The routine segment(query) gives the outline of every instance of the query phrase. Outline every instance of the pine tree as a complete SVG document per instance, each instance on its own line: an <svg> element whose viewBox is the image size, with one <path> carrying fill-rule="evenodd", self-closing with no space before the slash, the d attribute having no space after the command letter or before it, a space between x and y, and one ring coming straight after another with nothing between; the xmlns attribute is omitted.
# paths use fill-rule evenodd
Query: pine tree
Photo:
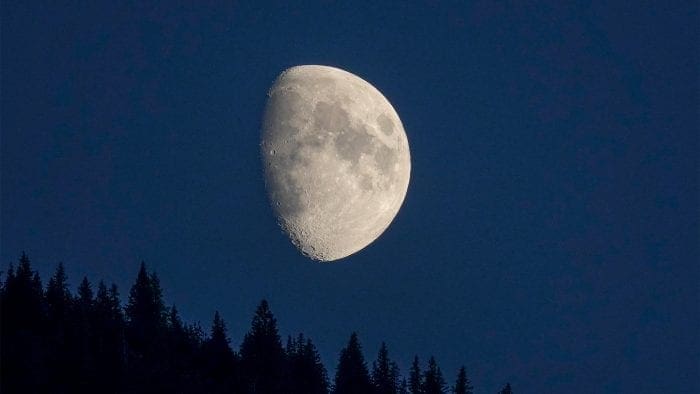
<svg viewBox="0 0 700 394"><path fill-rule="evenodd" d="M155 273L147 275L145 264L141 263L140 269L135 284L131 287L128 303L126 308L127 324L127 335L130 346L130 351L138 357L149 353L154 343L159 338L165 327L165 309L162 297L162 293Z"/></svg>
<svg viewBox="0 0 700 394"><path fill-rule="evenodd" d="M236 357L229 344L225 323L216 310L213 320L210 337L203 343L204 365L204 374L206 391L210 393L225 393L229 392L235 388L237 381L236 364Z"/></svg>
<svg viewBox="0 0 700 394"><path fill-rule="evenodd" d="M0 392L6 393L23 392L40 392L47 382L45 345L44 341L39 339L45 338L45 307L43 290L38 273L33 271L29 259L26 254L22 253L16 271L10 266L4 286L1 309L0 330L0 369L3 373L0 382Z"/></svg>
<svg viewBox="0 0 700 394"><path fill-rule="evenodd" d="M326 371L320 360L320 357L315 347L310 339L305 339L301 332L295 340L288 336L286 351L287 367L287 380L285 392L289 394L326 394L328 391L328 384Z"/></svg>
<svg viewBox="0 0 700 394"><path fill-rule="evenodd" d="M73 302L63 264L59 263L54 274L49 280L45 294L47 313L46 327L47 331L47 344L46 348L47 354L46 360L48 368L47 372L48 386L60 391L69 389L69 385L74 379L75 374L73 366L74 350L72 343L70 309Z"/></svg>
<svg viewBox="0 0 700 394"><path fill-rule="evenodd" d="M335 377L335 394L357 394L370 393L372 389L369 375L357 334L353 332L347 346L341 351Z"/></svg>
<svg viewBox="0 0 700 394"><path fill-rule="evenodd" d="M422 394L443 394L446 389L446 385L440 369L437 365L434 357L430 357L428 364L428 368L425 372L423 377Z"/></svg>
<svg viewBox="0 0 700 394"><path fill-rule="evenodd" d="M408 384L405 378L403 378L399 386L398 393L401 394L409 394L409 391Z"/></svg>
<svg viewBox="0 0 700 394"><path fill-rule="evenodd" d="M75 301L74 310L74 324L76 339L76 354L78 358L78 390L84 392L94 391L95 377L93 350L94 346L94 340L92 322L93 324L93 310L94 296L91 285L85 276L78 287L78 296Z"/></svg>
<svg viewBox="0 0 700 394"><path fill-rule="evenodd" d="M179 313L175 305L173 305L170 310L168 314L168 319L167 323L169 328L171 332L178 335L184 333L185 328L183 323L179 315Z"/></svg>
<svg viewBox="0 0 700 394"><path fill-rule="evenodd" d="M63 263L59 263L54 274L49 280L45 294L47 307L47 322L52 330L65 330L64 326L67 313L71 300L71 295L68 286L67 278Z"/></svg>
<svg viewBox="0 0 700 394"><path fill-rule="evenodd" d="M128 347L127 361L128 365L128 371L127 375L129 379L127 390L143 392L162 391L168 384L168 364L164 358L167 342L167 331L165 307L162 298L162 291L157 277L155 273L148 274L144 263L141 264L137 278L130 291L128 303L126 307L126 336Z"/></svg>
<svg viewBox="0 0 700 394"><path fill-rule="evenodd" d="M467 376L465 367L463 365L459 371L455 385L453 390L455 394L473 394L473 388L470 381Z"/></svg>
<svg viewBox="0 0 700 394"><path fill-rule="evenodd" d="M411 394L422 394L423 380L418 357L414 355L414 359L410 370L409 381L409 388Z"/></svg>
<svg viewBox="0 0 700 394"><path fill-rule="evenodd" d="M320 356L315 346L309 338L307 341L303 349L303 359L310 377L307 381L311 383L309 383L307 392L313 394L323 394L328 393L328 379L326 370L321 361Z"/></svg>
<svg viewBox="0 0 700 394"><path fill-rule="evenodd" d="M507 383L505 387L500 391L500 394L513 394L513 392L510 383Z"/></svg>
<svg viewBox="0 0 700 394"><path fill-rule="evenodd" d="M283 392L283 383L285 359L285 355L278 332L276 320L273 315L266 300L262 300L254 315L250 331L245 336L241 348L241 364L244 377L249 392L258 394L279 393Z"/></svg>
<svg viewBox="0 0 700 394"><path fill-rule="evenodd" d="M375 393L380 394L397 394L399 384L398 379L398 366L388 358L388 350L386 344L382 342L377 359L373 364L372 381Z"/></svg>
<svg viewBox="0 0 700 394"><path fill-rule="evenodd" d="M100 281L94 303L93 319L92 323L94 339L94 354L96 379L99 383L101 392L115 392L119 390L124 367L124 319L121 309L116 285L112 284L109 290L103 281Z"/></svg>
<svg viewBox="0 0 700 394"><path fill-rule="evenodd" d="M88 281L87 277L84 277L80 284L78 288L78 297L77 299L79 307L84 308L87 312L87 310L91 309L94 298L94 294L92 289L92 285Z"/></svg>

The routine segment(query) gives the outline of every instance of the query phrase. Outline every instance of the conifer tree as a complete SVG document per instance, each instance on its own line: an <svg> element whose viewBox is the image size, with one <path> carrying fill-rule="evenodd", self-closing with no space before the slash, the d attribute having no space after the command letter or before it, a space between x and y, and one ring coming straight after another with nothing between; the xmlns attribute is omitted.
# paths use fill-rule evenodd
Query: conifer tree
<svg viewBox="0 0 700 394"><path fill-rule="evenodd" d="M305 339L301 332L295 340L288 336L286 351L287 367L287 380L285 392L289 394L326 394L328 391L328 384L326 371L320 360L320 357L315 347L310 339Z"/></svg>
<svg viewBox="0 0 700 394"><path fill-rule="evenodd" d="M414 359L411 366L409 378L409 389L411 394L422 394L423 380L418 357L414 355Z"/></svg>
<svg viewBox="0 0 700 394"><path fill-rule="evenodd" d="M84 392L94 391L95 377L93 350L94 348L93 324L93 310L94 296L91 285L85 276L78 287L78 296L75 301L74 310L74 324L76 339L74 350L78 358L78 390Z"/></svg>
<svg viewBox="0 0 700 394"><path fill-rule="evenodd" d="M127 321L126 326L126 336L128 347L127 361L128 367L128 385L127 390L143 392L163 391L168 385L168 364L164 359L167 341L166 316L162 293L158 279L155 273L148 274L144 263L142 261L136 281L130 291L126 312Z"/></svg>
<svg viewBox="0 0 700 394"><path fill-rule="evenodd" d="M190 392L197 393L201 388L204 383L205 356L203 350L203 346L205 339L204 331L198 321L191 324L183 324L184 332L184 337L180 339L180 346L174 350L179 350L180 354L178 357L181 361L182 374L177 375L184 378L181 383L183 387L191 387L191 390L182 389L185 392ZM240 380L240 373L238 370L236 378Z"/></svg>
<svg viewBox="0 0 700 394"><path fill-rule="evenodd" d="M72 366L72 360L74 352L71 342L71 325L70 310L72 302L72 296L70 292L63 264L59 263L54 274L49 280L45 294L47 313L46 327L47 331L46 357L48 386L58 388L67 388L75 375Z"/></svg>
<svg viewBox="0 0 700 394"><path fill-rule="evenodd" d="M402 378L399 386L398 393L401 394L410 394L408 384L405 378Z"/></svg>
<svg viewBox="0 0 700 394"><path fill-rule="evenodd" d="M43 338L45 330L45 308L43 290L39 276L32 268L28 257L23 251L16 270L11 266L8 272L4 285L1 309L3 314L0 323L0 369L4 377L0 381L0 392L32 392L41 391L47 382L45 345L37 338Z"/></svg>
<svg viewBox="0 0 700 394"><path fill-rule="evenodd" d="M155 273L149 275L146 270L145 263L142 262L135 282L130 291L128 303L126 308L127 326L127 335L130 346L130 351L142 356L148 353L163 331L165 324L165 309L162 297L162 291Z"/></svg>
<svg viewBox="0 0 700 394"><path fill-rule="evenodd" d="M92 289L92 285L88 281L87 277L84 277L80 284L78 288L78 297L77 299L79 307L84 308L86 311L90 309L94 300L94 294Z"/></svg>
<svg viewBox="0 0 700 394"><path fill-rule="evenodd" d="M513 392L510 383L507 383L505 387L500 391L500 394L513 394Z"/></svg>
<svg viewBox="0 0 700 394"><path fill-rule="evenodd" d="M185 328L183 323L179 315L179 313L175 305L173 305L168 313L168 318L167 323L169 328L171 332L176 334L180 334L184 333Z"/></svg>
<svg viewBox="0 0 700 394"><path fill-rule="evenodd" d="M124 366L124 320L120 304L116 285L112 284L109 290L103 281L100 281L94 302L93 323L95 370L96 379L100 384L102 392L108 391L115 392L119 389Z"/></svg>
<svg viewBox="0 0 700 394"><path fill-rule="evenodd" d="M328 393L328 379L326 370L321 361L320 356L315 346L309 338L307 341L303 349L303 359L306 366L306 370L310 374L308 381L310 383L308 386L308 393L319 394Z"/></svg>
<svg viewBox="0 0 700 394"><path fill-rule="evenodd" d="M446 389L446 385L440 369L437 365L435 358L431 356L428 362L428 367L424 374L423 378L422 391L423 394L443 394Z"/></svg>
<svg viewBox="0 0 700 394"><path fill-rule="evenodd" d="M232 391L235 387L237 382L236 363L235 355L230 346L225 323L217 310L213 319L210 336L203 344L204 363L204 375L207 392L214 393L226 393Z"/></svg>
<svg viewBox="0 0 700 394"><path fill-rule="evenodd" d="M398 366L388 358L388 350L386 344L382 342L377 359L373 364L372 378L375 394L397 394L399 384L398 379Z"/></svg>
<svg viewBox="0 0 700 394"><path fill-rule="evenodd" d="M53 330L65 330L64 324L71 299L71 295L68 286L67 278L63 263L59 263L54 274L49 280L45 294L47 307L47 322Z"/></svg>
<svg viewBox="0 0 700 394"><path fill-rule="evenodd" d="M341 351L335 377L335 394L353 394L370 393L372 389L369 375L357 334L353 332L346 347Z"/></svg>
<svg viewBox="0 0 700 394"><path fill-rule="evenodd" d="M455 394L473 394L473 388L470 381L467 376L465 367L463 365L459 371L455 385L453 390Z"/></svg>
<svg viewBox="0 0 700 394"><path fill-rule="evenodd" d="M283 386L285 355L278 332L276 320L273 315L266 300L262 300L253 317L251 329L245 336L241 346L241 365L247 387L250 393L263 394L283 392Z"/></svg>

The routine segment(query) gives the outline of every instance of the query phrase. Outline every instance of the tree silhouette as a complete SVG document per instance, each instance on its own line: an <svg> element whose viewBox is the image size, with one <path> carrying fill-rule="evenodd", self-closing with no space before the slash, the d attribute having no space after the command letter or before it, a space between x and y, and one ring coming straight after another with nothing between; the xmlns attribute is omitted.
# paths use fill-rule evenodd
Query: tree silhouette
<svg viewBox="0 0 700 394"><path fill-rule="evenodd" d="M409 389L411 394L422 394L423 380L422 376L418 357L414 356L410 371L409 380Z"/></svg>
<svg viewBox="0 0 700 394"><path fill-rule="evenodd" d="M454 394L473 394L473 388L470 381L467 376L465 367L463 365L459 371L453 391L454 391Z"/></svg>
<svg viewBox="0 0 700 394"><path fill-rule="evenodd" d="M114 283L108 290L104 282L100 280L94 303L92 325L94 342L93 347L96 380L101 387L107 387L109 391L115 392L119 390L125 359L124 350L125 346L124 337L124 317L121 309L118 290Z"/></svg>
<svg viewBox="0 0 700 394"><path fill-rule="evenodd" d="M513 392L510 383L507 383L505 387L500 391L500 394L513 394Z"/></svg>
<svg viewBox="0 0 700 394"><path fill-rule="evenodd" d="M44 292L39 274L33 270L27 256L23 252L16 269L11 264L0 286L0 392L13 394L31 392L71 393L88 392L111 393L168 393L327 394L329 390L328 376L313 342L301 333L287 341L286 349L282 347L276 321L266 300L262 300L255 312L250 329L243 339L239 356L231 347L225 323L219 312L215 312L209 334L205 335L199 323L185 324L174 305L166 312L159 280L155 273L148 273L143 262L130 290L126 308L122 309L117 285L108 287L101 280L94 289L86 277L81 280L75 295L71 293L63 264L59 263ZM446 386L440 369L432 356L425 371L421 371L418 356L414 357L407 379L400 377L398 366L390 360L386 343L381 344L370 377L357 334L352 333L346 347L341 350L334 380L333 393L392 394L444 394ZM471 383L463 366L459 371L453 390L457 394L472 393ZM512 394L511 385L507 384L499 393Z"/></svg>
<svg viewBox="0 0 700 394"><path fill-rule="evenodd" d="M130 291L126 312L127 321L126 326L126 334L128 347L127 362L129 380L127 384L130 390L137 392L147 392L160 391L167 386L167 365L163 358L165 348L166 326L165 309L162 297L162 292L156 273L147 274L145 263L142 262L135 282Z"/></svg>
<svg viewBox="0 0 700 394"><path fill-rule="evenodd" d="M204 360L203 372L206 391L210 393L227 393L237 388L238 378L236 371L237 367L237 358L230 346L225 323L217 310L213 319L210 336L204 343L202 347L203 358Z"/></svg>
<svg viewBox="0 0 700 394"><path fill-rule="evenodd" d="M341 351L335 377L335 386L334 390L335 394L352 394L371 393L372 387L369 375L357 334L353 332L346 347Z"/></svg>
<svg viewBox="0 0 700 394"><path fill-rule="evenodd" d="M409 389L408 384L405 378L402 378L399 386L398 393L401 394L409 394Z"/></svg>
<svg viewBox="0 0 700 394"><path fill-rule="evenodd" d="M165 325L165 321L164 317L165 309L162 297L162 293L155 273L148 275L145 264L142 261L136 281L130 291L128 303L126 307L127 327L127 335L130 345L130 351L134 357L139 358L148 354L153 344L157 340Z"/></svg>
<svg viewBox="0 0 700 394"><path fill-rule="evenodd" d="M287 369L287 375L285 392L289 394L324 394L328 393L328 383L326 370L320 360L320 357L315 347L310 339L305 339L303 334L299 333L296 339L288 338L286 349Z"/></svg>
<svg viewBox="0 0 700 394"><path fill-rule="evenodd" d="M76 339L74 351L78 358L78 387L79 391L86 392L95 390L94 384L95 366L92 352L93 348L93 315L92 315L94 303L92 287L87 278L85 276L78 287L78 296L75 301L74 314L75 331Z"/></svg>
<svg viewBox="0 0 700 394"><path fill-rule="evenodd" d="M167 322L168 330L167 349L170 371L170 386L177 391L186 392L193 392L202 384L201 379L201 368L197 363L198 353L202 344L202 336L201 331L194 335L190 332L188 327L182 322L177 309L173 304L168 314Z"/></svg>
<svg viewBox="0 0 700 394"><path fill-rule="evenodd" d="M24 392L40 392L47 382L44 345L45 340L44 298L43 290L38 273L32 270L29 259L26 254L22 252L16 272L11 265L4 284L2 300L2 319L0 319L0 369L3 375L0 381L0 389L3 393Z"/></svg>
<svg viewBox="0 0 700 394"><path fill-rule="evenodd" d="M396 394L399 387L399 375L398 366L388 358L388 350L386 344L382 341L377 359L373 364L372 381L374 388L374 392L377 394Z"/></svg>
<svg viewBox="0 0 700 394"><path fill-rule="evenodd" d="M74 349L71 342L72 338L72 320L70 316L73 300L69 290L67 278L63 264L59 263L54 274L49 280L45 294L47 315L46 324L47 333L46 337L47 345L46 363L49 367L47 373L47 385L51 387L65 387L75 380L75 374L72 369L74 362Z"/></svg>
<svg viewBox="0 0 700 394"><path fill-rule="evenodd" d="M446 389L446 384L442 375L440 368L438 367L434 357L431 356L428 362L428 367L424 374L423 378L422 391L423 394L443 394Z"/></svg>
<svg viewBox="0 0 700 394"><path fill-rule="evenodd" d="M59 263L54 274L49 280L45 294L47 307L47 323L52 330L65 330L65 326L66 316L72 300L63 263Z"/></svg>
<svg viewBox="0 0 700 394"><path fill-rule="evenodd" d="M241 364L244 380L249 392L263 394L283 392L283 386L285 355L281 343L275 319L266 300L262 300L254 315L250 331L245 336L241 348Z"/></svg>

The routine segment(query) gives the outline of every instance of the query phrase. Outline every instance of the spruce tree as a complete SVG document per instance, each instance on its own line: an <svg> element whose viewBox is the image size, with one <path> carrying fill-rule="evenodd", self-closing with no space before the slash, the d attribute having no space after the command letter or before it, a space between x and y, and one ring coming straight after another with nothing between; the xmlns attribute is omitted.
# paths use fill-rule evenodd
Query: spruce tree
<svg viewBox="0 0 700 394"><path fill-rule="evenodd" d="M241 365L247 387L250 393L263 394L283 392L283 386L285 355L278 332L276 320L273 315L266 300L262 300L254 315L250 331L246 334L241 346Z"/></svg>
<svg viewBox="0 0 700 394"><path fill-rule="evenodd" d="M320 360L320 357L315 347L310 339L305 339L301 332L296 339L288 338L286 350L287 366L287 375L285 392L289 394L326 394L328 391L328 384L326 371Z"/></svg>
<svg viewBox="0 0 700 394"><path fill-rule="evenodd" d="M165 309L162 297L162 293L155 273L149 275L146 270L145 263L142 262L135 283L131 288L126 308L127 326L127 334L131 355L138 358L148 355L152 350L154 343L158 341L165 328Z"/></svg>
<svg viewBox="0 0 700 394"><path fill-rule="evenodd" d="M414 355L414 359L411 366L409 378L409 389L411 394L422 394L423 380L418 357Z"/></svg>
<svg viewBox="0 0 700 394"><path fill-rule="evenodd" d="M180 334L184 333L185 328L183 323L179 315L179 313L175 305L173 305L168 313L167 323L170 330L173 334Z"/></svg>
<svg viewBox="0 0 700 394"><path fill-rule="evenodd" d="M386 344L382 342L376 361L373 363L372 380L375 394L397 394L399 384L398 379L398 366L390 360L388 356L388 350Z"/></svg>
<svg viewBox="0 0 700 394"><path fill-rule="evenodd" d="M408 384L405 378L402 378L399 386L398 393L401 394L410 394Z"/></svg>
<svg viewBox="0 0 700 394"><path fill-rule="evenodd" d="M204 375L206 391L210 393L226 393L235 389L237 384L236 361L235 355L230 346L225 323L216 310L213 320L210 335L203 345L204 367L203 375Z"/></svg>
<svg viewBox="0 0 700 394"><path fill-rule="evenodd" d="M323 394L328 392L328 379L326 370L321 361L320 356L315 346L309 338L303 348L302 357L304 361L305 369L309 375L307 382L309 382L307 392L311 394Z"/></svg>
<svg viewBox="0 0 700 394"><path fill-rule="evenodd" d="M465 367L463 365L459 371L455 385L453 390L455 394L473 394L473 388L470 381L467 376Z"/></svg>
<svg viewBox="0 0 700 394"><path fill-rule="evenodd" d="M78 295L75 301L73 318L76 338L75 349L78 360L78 383L79 391L86 392L95 391L95 362L93 352L94 347L93 324L93 310L94 296L91 285L85 276L78 287Z"/></svg>
<svg viewBox="0 0 700 394"><path fill-rule="evenodd" d="M335 377L335 394L357 394L370 393L372 389L369 375L357 334L353 332L346 347L341 351Z"/></svg>
<svg viewBox="0 0 700 394"><path fill-rule="evenodd" d="M47 382L46 348L43 340L46 328L45 321L45 307L43 290L38 273L33 270L27 255L22 253L16 271L10 266L4 286L1 307L2 315L0 322L0 370L2 374L0 381L0 392L6 393L21 392L42 392Z"/></svg>
<svg viewBox="0 0 700 394"><path fill-rule="evenodd" d="M80 284L78 288L78 297L77 299L79 307L84 308L87 312L91 309L94 298L94 294L92 288L92 286L86 277L84 277Z"/></svg>
<svg viewBox="0 0 700 394"><path fill-rule="evenodd" d="M167 363L164 356L167 336L166 315L159 282L155 273L148 274L144 263L142 262L135 282L130 291L126 312L127 321L126 326L126 336L128 347L127 361L128 367L128 385L127 390L142 392L163 391L168 384L168 376Z"/></svg>
<svg viewBox="0 0 700 394"><path fill-rule="evenodd" d="M47 322L52 330L64 330L67 311L70 305L71 297L63 263L59 263L54 274L49 280L45 294L47 307Z"/></svg>
<svg viewBox="0 0 700 394"><path fill-rule="evenodd" d="M69 315L72 302L72 298L69 288L67 278L63 264L59 263L54 274L49 280L45 294L47 313L46 327L47 331L46 339L47 343L46 349L47 353L47 372L48 386L53 387L60 391L69 389L69 384L74 380L75 374L72 364L72 359L74 355L74 349L71 343L71 319Z"/></svg>
<svg viewBox="0 0 700 394"><path fill-rule="evenodd" d="M108 289L104 282L100 280L94 302L93 323L95 370L96 379L100 386L100 392L115 392L119 390L124 367L124 319L119 301L117 288L114 284Z"/></svg>
<svg viewBox="0 0 700 394"><path fill-rule="evenodd" d="M442 375L440 368L438 367L434 357L431 356L428 362L428 367L424 374L423 378L422 391L423 394L443 394L446 389L446 384Z"/></svg>

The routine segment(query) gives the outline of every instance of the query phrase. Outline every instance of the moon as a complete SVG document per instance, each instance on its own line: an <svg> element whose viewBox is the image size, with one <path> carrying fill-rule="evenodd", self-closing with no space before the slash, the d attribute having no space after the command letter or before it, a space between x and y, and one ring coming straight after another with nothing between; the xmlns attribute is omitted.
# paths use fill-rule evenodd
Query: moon
<svg viewBox="0 0 700 394"><path fill-rule="evenodd" d="M302 254L314 260L325 262L341 259L361 250L378 238L388 227L398 213L407 192L411 167L408 140L399 116L386 98L372 85L354 74L334 67L315 65L303 65L290 68L280 74L269 91L263 119L261 138L261 153L267 192L279 224Z"/></svg>

